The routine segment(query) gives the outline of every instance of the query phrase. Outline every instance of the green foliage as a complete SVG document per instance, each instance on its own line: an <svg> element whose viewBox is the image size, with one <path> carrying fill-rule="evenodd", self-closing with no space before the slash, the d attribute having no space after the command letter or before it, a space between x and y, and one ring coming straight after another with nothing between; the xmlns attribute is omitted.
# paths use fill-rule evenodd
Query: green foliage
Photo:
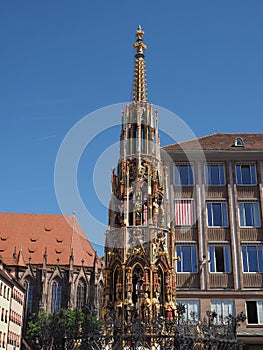
<svg viewBox="0 0 263 350"><path fill-rule="evenodd" d="M49 314L42 312L35 316L32 321L29 322L27 332L27 340L30 346L34 349L40 349L47 350L52 347L53 350L72 349L77 339L82 344L82 340L86 339L86 332L90 332L91 329L98 330L100 324L96 317L92 316L89 312L84 312L83 310L73 309L60 309L56 314Z"/></svg>

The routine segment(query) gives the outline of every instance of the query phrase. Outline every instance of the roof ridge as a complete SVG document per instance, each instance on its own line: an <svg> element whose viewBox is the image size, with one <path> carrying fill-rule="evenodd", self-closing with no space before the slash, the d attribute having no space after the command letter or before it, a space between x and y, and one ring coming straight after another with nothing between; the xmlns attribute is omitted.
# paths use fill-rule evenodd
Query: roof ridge
<svg viewBox="0 0 263 350"><path fill-rule="evenodd" d="M193 138L186 140L170 144L162 147L163 148L178 144L180 144L193 141L201 139L215 135L220 134L224 134L222 133L217 132L215 133L214 133L207 135L199 137Z"/></svg>
<svg viewBox="0 0 263 350"><path fill-rule="evenodd" d="M263 133L255 133L247 132L249 133L241 132L230 133L222 132L217 132L213 133L199 137L194 138L186 140L179 142L172 143L161 147L164 148L162 149L168 148L175 145L179 145L195 141L203 140L206 138L212 137L218 135L224 135L229 136L231 135L236 136L240 135L241 136L248 135L246 136L255 135L262 135L263 137Z"/></svg>

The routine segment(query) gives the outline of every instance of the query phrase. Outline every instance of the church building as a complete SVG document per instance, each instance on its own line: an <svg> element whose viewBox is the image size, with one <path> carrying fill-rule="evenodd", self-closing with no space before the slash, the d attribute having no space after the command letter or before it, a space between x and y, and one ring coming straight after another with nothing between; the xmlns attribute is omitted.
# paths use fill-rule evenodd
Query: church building
<svg viewBox="0 0 263 350"><path fill-rule="evenodd" d="M32 315L42 310L48 313L54 313L61 308L82 308L88 305L100 318L103 285L102 266L100 259L83 231L74 215L70 216L42 214L30 214L0 213L0 252L1 258L10 272L25 288L25 325Z"/></svg>

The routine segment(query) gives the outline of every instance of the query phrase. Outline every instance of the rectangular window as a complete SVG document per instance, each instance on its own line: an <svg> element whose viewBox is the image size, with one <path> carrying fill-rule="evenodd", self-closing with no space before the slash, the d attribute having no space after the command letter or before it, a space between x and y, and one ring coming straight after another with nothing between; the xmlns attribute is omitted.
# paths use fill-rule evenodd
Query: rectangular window
<svg viewBox="0 0 263 350"><path fill-rule="evenodd" d="M177 260L177 272L192 272L196 273L197 271L197 249L196 245L178 245L177 247L176 245L176 250L177 258L179 257L181 258Z"/></svg>
<svg viewBox="0 0 263 350"><path fill-rule="evenodd" d="M263 271L263 262L262 249L262 245L242 245L241 249L242 253L243 271L244 272L253 272L262 273Z"/></svg>
<svg viewBox="0 0 263 350"><path fill-rule="evenodd" d="M193 226L195 221L194 208L194 200L189 199L186 199L182 200L176 200L175 203L175 225L180 226Z"/></svg>
<svg viewBox="0 0 263 350"><path fill-rule="evenodd" d="M211 310L212 312L216 312L217 316L215 320L216 323L226 322L227 321L226 318L230 315L234 316L235 315L234 308L234 302L232 301L227 301L218 300L214 301L211 301Z"/></svg>
<svg viewBox="0 0 263 350"><path fill-rule="evenodd" d="M237 185L256 185L257 182L256 177L256 165L254 164L236 164L236 181Z"/></svg>
<svg viewBox="0 0 263 350"><path fill-rule="evenodd" d="M220 186L225 185L225 168L223 164L207 164L205 167L205 177L206 185L218 185Z"/></svg>
<svg viewBox="0 0 263 350"><path fill-rule="evenodd" d="M261 223L260 222L260 218L259 203L257 202L244 202L238 204L239 214L239 221L240 227L260 227Z"/></svg>
<svg viewBox="0 0 263 350"><path fill-rule="evenodd" d="M207 202L207 223L208 227L228 227L227 202Z"/></svg>
<svg viewBox="0 0 263 350"><path fill-rule="evenodd" d="M246 301L247 321L248 324L263 324L263 301Z"/></svg>
<svg viewBox="0 0 263 350"><path fill-rule="evenodd" d="M196 321L200 319L200 310L199 301L193 300L183 300L177 299L177 304L181 304L185 306L185 312L183 315L186 320L191 320Z"/></svg>
<svg viewBox="0 0 263 350"><path fill-rule="evenodd" d="M230 247L227 245L219 246L221 245L213 245L215 246L210 245L209 248L210 269L210 272L215 272L229 273L231 272L230 253Z"/></svg>
<svg viewBox="0 0 263 350"><path fill-rule="evenodd" d="M185 186L193 185L194 183L193 170L191 165L175 165L174 172L175 170L175 185L187 185Z"/></svg>

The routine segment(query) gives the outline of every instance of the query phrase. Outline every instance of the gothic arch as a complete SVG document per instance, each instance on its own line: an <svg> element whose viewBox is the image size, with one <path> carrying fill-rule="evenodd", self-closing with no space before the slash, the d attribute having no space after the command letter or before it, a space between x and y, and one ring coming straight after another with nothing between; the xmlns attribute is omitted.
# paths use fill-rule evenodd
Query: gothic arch
<svg viewBox="0 0 263 350"><path fill-rule="evenodd" d="M87 300L87 282L85 278L84 277L80 277L76 285L76 308L78 309L82 309L85 307Z"/></svg>
<svg viewBox="0 0 263 350"><path fill-rule="evenodd" d="M32 275L29 274L24 278L23 285L26 291L25 296L25 310L26 314L31 314L33 311L34 290L34 280Z"/></svg>
<svg viewBox="0 0 263 350"><path fill-rule="evenodd" d="M159 300L161 305L163 306L165 302L165 270L163 264L160 262L157 266L157 284L155 288L155 294L158 293L159 293ZM161 312L162 314L162 309Z"/></svg>
<svg viewBox="0 0 263 350"><path fill-rule="evenodd" d="M138 262L136 262L133 266L131 271L132 283L132 300L134 305L136 305L139 300L140 296L141 297L143 290L143 284L145 280L145 271L142 264Z"/></svg>
<svg viewBox="0 0 263 350"><path fill-rule="evenodd" d="M122 278L122 270L120 265L118 264L116 264L113 270L113 300L114 304L119 298L120 300L121 296L120 294L121 292Z"/></svg>
<svg viewBox="0 0 263 350"><path fill-rule="evenodd" d="M49 312L54 313L59 310L62 306L63 289L63 285L61 275L60 273L55 273L52 277L49 282L49 286L48 297L49 301L48 305L50 306L50 310L48 310Z"/></svg>

